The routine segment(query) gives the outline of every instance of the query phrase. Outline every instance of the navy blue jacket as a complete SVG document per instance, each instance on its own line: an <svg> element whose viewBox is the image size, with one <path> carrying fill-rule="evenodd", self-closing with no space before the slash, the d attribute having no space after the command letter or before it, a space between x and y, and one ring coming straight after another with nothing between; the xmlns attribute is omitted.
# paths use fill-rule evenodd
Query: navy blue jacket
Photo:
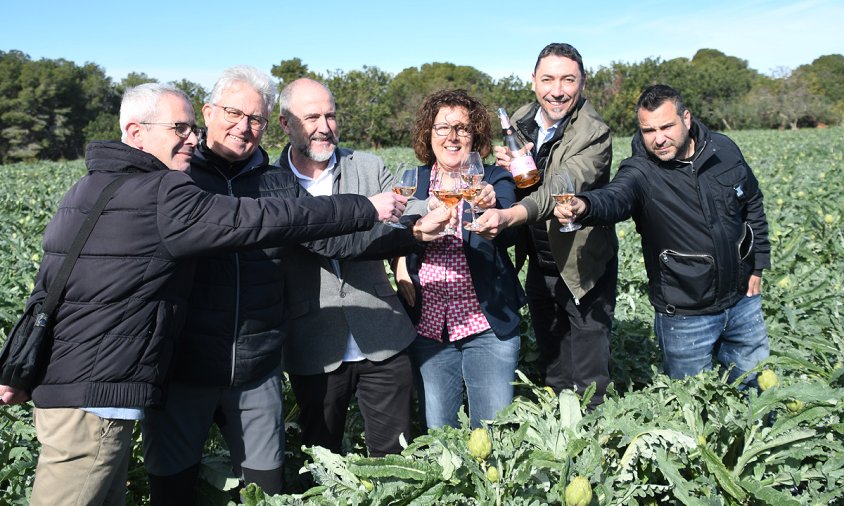
<svg viewBox="0 0 844 506"><path fill-rule="evenodd" d="M519 333L520 318L519 309L526 304L526 297L518 278L517 273L508 253L508 247L514 245L517 229L508 229L491 241L463 229L462 233L464 249L476 294L483 312L496 335L503 338L510 337ZM508 171L498 166L485 166L483 179L494 186L498 208L509 208L516 202L515 187L512 177ZM412 308L405 305L414 324L418 323L421 306L424 302L420 289L419 272L422 256L418 254L407 255L407 268L416 289L416 305ZM419 166L418 171L418 181L416 197L421 200L428 199L431 170L430 166ZM464 208L469 206L464 201Z"/></svg>

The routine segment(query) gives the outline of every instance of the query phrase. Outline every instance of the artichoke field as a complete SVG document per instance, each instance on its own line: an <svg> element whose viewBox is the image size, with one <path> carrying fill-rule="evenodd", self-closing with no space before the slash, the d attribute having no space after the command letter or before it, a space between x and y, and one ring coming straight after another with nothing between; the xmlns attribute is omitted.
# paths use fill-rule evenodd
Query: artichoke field
<svg viewBox="0 0 844 506"><path fill-rule="evenodd" d="M461 428L444 428L407 438L403 454L374 459L363 455L361 417L351 414L343 456L318 448L299 448L294 402L287 391L284 403L288 411L288 495L268 497L252 485L239 491L239 500L251 505L335 504L477 504L481 505L612 504L775 505L844 504L844 255L844 129L831 128L814 130L731 132L760 181L770 226L773 268L764 273L763 306L773 355L757 368L765 390L742 390L719 369L677 382L659 373L660 355L651 327L653 312L646 299L646 282L638 236L630 222L617 225L620 242L618 302L612 340L612 386L603 405L591 412L585 410L592 391L554 393L535 383L535 352L530 335L529 315L525 314L523 348L515 402L474 433L464 412ZM85 171L81 162L20 164L0 167L0 243L0 324L4 336L16 319L29 292L40 258L40 236L62 193ZM28 406L0 409L0 498L1 504L26 504L38 450ZM229 474L224 447L215 439L208 444L209 456L203 468L202 499L204 504L227 504L237 484ZM140 452L135 450L130 477L130 505L148 502ZM380 152L390 167L399 161L414 162L412 151L392 149ZM629 139L615 139L615 164L629 154Z"/></svg>

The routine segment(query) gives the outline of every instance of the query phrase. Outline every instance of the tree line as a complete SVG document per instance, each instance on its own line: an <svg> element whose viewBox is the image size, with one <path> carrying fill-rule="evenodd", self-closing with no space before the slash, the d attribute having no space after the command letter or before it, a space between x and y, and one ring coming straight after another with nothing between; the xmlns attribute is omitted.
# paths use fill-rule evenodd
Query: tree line
<svg viewBox="0 0 844 506"><path fill-rule="evenodd" d="M794 70L782 69L770 77L749 68L746 61L713 49L700 49L693 57L664 60L652 57L636 63L616 63L587 72L586 94L616 135L631 135L637 127L632 107L644 86L662 81L682 91L691 113L716 130L791 128L844 124L844 54L824 55ZM64 59L33 59L19 50L0 51L0 162L69 159L83 157L85 144L91 140L119 140L118 116L120 100L125 88L154 80L143 73L132 73L115 84L98 65L89 62L81 66ZM312 71L297 57L274 64L270 73L279 80L279 88L304 75L324 82L335 94L343 144L360 148L409 146L415 113L427 93L444 88L464 88L488 105L493 121L495 109L502 106L511 112L534 98L530 83L514 75L496 79L472 67L439 62L410 67L394 75L371 65L352 71L334 70L323 74ZM198 112L211 91L185 79L171 83L187 93ZM267 148L279 148L286 140L276 121L277 105L263 142Z"/></svg>

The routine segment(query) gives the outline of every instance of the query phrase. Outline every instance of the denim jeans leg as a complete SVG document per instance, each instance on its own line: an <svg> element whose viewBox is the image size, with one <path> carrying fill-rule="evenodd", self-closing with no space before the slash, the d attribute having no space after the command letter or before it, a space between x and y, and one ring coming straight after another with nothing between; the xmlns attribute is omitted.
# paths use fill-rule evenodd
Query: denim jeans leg
<svg viewBox="0 0 844 506"><path fill-rule="evenodd" d="M717 357L719 362L725 367L734 366L730 373L729 381L733 381L738 377L754 367L762 360L769 356L769 343L762 311L761 300L761 294L751 297L743 297L731 308L727 309L727 321L726 328L723 333ZM755 382L755 375L746 378L745 382Z"/></svg>
<svg viewBox="0 0 844 506"><path fill-rule="evenodd" d="M481 420L492 420L498 412L512 402L513 394L513 385L520 347L520 336L516 335L501 339L491 330L465 340L465 344L461 344L463 355L462 365L467 391L471 428L481 427Z"/></svg>
<svg viewBox="0 0 844 506"><path fill-rule="evenodd" d="M663 364L665 373L670 377L677 379L694 375L712 368L713 351L725 324L725 312L712 315L671 315L657 312L655 316L654 329L663 353Z"/></svg>
<svg viewBox="0 0 844 506"><path fill-rule="evenodd" d="M410 350L413 360L414 366L418 368L421 378L420 393L423 400L426 425L430 429L437 428L448 425L455 427L459 426L457 414L463 402L463 382L461 362L461 353L453 343L444 343L418 335L411 345Z"/></svg>

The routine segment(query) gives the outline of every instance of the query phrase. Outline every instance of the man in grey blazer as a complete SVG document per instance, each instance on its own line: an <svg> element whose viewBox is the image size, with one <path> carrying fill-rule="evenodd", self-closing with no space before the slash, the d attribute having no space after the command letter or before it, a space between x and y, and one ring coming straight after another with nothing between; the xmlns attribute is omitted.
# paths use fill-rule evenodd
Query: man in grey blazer
<svg viewBox="0 0 844 506"><path fill-rule="evenodd" d="M284 263L285 297L288 304L290 327L283 349L283 367L288 373L299 408L304 444L321 446L340 453L349 403L355 394L364 420L366 445L372 457L401 452L400 434L409 440L412 385L411 363L405 350L414 339L416 332L388 279L383 261L339 261L326 258L301 248L291 248L290 261ZM390 190L393 177L379 157L338 147L338 130L334 97L324 84L308 79L300 79L291 83L281 92L279 122L291 140L281 154L277 165L292 172L312 195L353 193L367 196ZM362 240L374 240L371 234L358 234Z"/></svg>

